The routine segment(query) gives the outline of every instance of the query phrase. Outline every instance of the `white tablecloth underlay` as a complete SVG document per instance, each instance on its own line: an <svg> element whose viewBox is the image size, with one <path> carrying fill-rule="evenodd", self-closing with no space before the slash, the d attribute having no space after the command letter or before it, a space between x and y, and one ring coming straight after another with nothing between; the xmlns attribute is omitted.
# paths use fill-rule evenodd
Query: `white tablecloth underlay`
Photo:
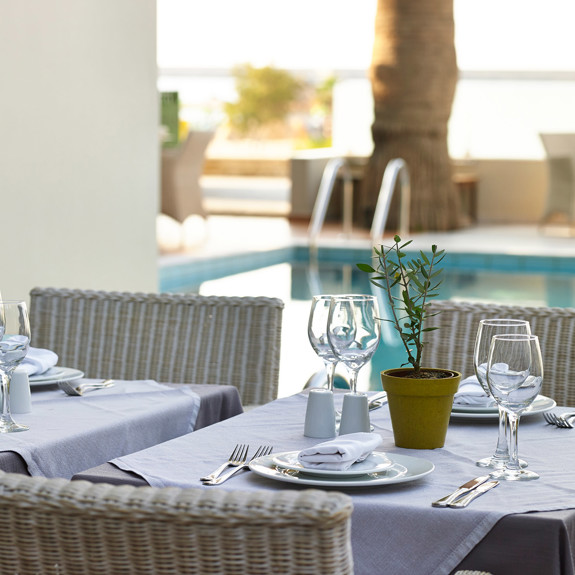
<svg viewBox="0 0 575 575"><path fill-rule="evenodd" d="M575 430L559 429L546 424L541 414L523 417L519 431L520 456L529 462L529 467L540 474L540 480L524 482L504 482L463 509L433 508L431 502L453 491L467 480L487 473L474 462L493 453L497 437L497 421L451 421L445 447L434 450L410 450L397 448L394 444L388 407L371 412L371 421L384 440L378 450L424 458L435 463L435 471L416 481L369 488L336 488L352 495L354 507L352 534L357 575L377 573L392 560L394 575L421 573L428 575L448 574L492 528L499 519L508 514L573 508L575 504L575 458L567 456L575 447ZM250 443L252 454L259 444L272 444L275 452L300 450L322 441L302 436L307 396L303 393L281 399L215 425L140 452L114 459L112 463L122 469L136 472L154 486L202 487L199 477L210 472L225 460L236 443ZM307 487L274 481L244 470L222 485L203 487L209 489L247 490L254 489L299 489ZM336 407L341 408L342 395L336 396ZM398 553L401 548L410 551Z"/></svg>
<svg viewBox="0 0 575 575"><path fill-rule="evenodd" d="M35 391L32 395L32 413L13 415L15 421L30 426L28 431L0 435L0 451L15 451L25 459L31 475L70 478L79 471L104 462L111 458L139 450L193 431L200 404L200 397L188 388L174 389L151 380L117 381L114 387L88 392L82 397L66 396L63 391ZM77 380L74 385L92 380Z"/></svg>

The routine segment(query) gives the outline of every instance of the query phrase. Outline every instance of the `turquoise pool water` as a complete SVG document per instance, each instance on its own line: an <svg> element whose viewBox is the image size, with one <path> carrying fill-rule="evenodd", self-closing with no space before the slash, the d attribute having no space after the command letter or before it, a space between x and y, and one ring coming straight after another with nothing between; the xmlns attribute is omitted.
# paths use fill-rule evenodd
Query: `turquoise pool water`
<svg viewBox="0 0 575 575"><path fill-rule="evenodd" d="M356 269L356 262L370 262L371 252L366 249L320 249L316 260L311 263L308 248L293 247L274 251L201 261L162 267L160 272L161 290L169 292L190 292L208 295L265 296L281 298L285 303L283 326L282 359L279 396L284 396L299 390L323 364L315 355L307 339L307 318L312 295L320 293L370 293L373 289L366 274ZM490 254L448 253L443 263L444 272L440 295L441 299L503 303L538 306L575 307L575 258ZM360 372L359 387L365 389L380 389L379 371L404 363L404 353L396 334L384 323L381 343L371 363Z"/></svg>

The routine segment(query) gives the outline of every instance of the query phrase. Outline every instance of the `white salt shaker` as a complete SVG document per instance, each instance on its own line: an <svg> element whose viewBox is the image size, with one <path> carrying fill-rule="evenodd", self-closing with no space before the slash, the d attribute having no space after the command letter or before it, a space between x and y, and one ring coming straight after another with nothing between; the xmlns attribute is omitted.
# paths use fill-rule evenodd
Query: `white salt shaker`
<svg viewBox="0 0 575 575"><path fill-rule="evenodd" d="M370 432L370 424L368 403L368 399L365 394L357 393L345 393L343 400L343 404L340 424L339 435L341 435L358 432Z"/></svg>
<svg viewBox="0 0 575 575"><path fill-rule="evenodd" d="M14 414L22 414L31 412L31 395L29 379L26 371L20 367L17 367L13 373L10 383L10 389L9 393L10 397L10 411Z"/></svg>
<svg viewBox="0 0 575 575"><path fill-rule="evenodd" d="M335 413L333 392L326 389L312 389L309 393L307 403L304 430L305 437L322 438L332 438L336 436Z"/></svg>

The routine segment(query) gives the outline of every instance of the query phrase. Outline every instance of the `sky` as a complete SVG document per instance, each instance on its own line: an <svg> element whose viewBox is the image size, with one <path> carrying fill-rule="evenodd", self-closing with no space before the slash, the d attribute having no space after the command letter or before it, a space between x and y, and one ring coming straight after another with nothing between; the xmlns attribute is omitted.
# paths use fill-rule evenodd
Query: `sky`
<svg viewBox="0 0 575 575"><path fill-rule="evenodd" d="M248 62L256 66L271 65L282 68L347 69L368 69L371 56L377 0L291 0L285 3L274 0L158 0L158 63L160 68L173 67L227 67ZM575 35L572 30L575 19L575 2L571 0L454 0L458 62L461 70L575 70Z"/></svg>

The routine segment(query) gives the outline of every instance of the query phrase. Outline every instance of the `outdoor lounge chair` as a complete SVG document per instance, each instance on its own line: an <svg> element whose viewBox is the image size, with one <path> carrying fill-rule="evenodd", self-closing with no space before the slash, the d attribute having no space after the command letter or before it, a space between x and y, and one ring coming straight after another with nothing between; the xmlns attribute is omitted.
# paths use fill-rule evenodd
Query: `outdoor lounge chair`
<svg viewBox="0 0 575 575"><path fill-rule="evenodd" d="M213 132L190 131L185 141L179 148L169 148L162 151L161 174L161 212L182 223L190 216L195 214L204 217L206 213L203 204L203 195L200 180L203 170L206 149L213 137Z"/></svg>
<svg viewBox="0 0 575 575"><path fill-rule="evenodd" d="M291 491L239 491L121 486L0 473L0 528L3 534L0 540L0 573L24 575L116 575L228 575L288 575L349 575L353 573L351 546L351 497L340 493L315 490Z"/></svg>
<svg viewBox="0 0 575 575"><path fill-rule="evenodd" d="M152 294L45 288L36 288L31 291L30 316L33 346L50 349L59 355L59 365L80 369L88 378L151 379L162 382L234 385L238 388L244 405L259 405L277 399L283 302L277 298L250 297L201 296L194 294Z"/></svg>
<svg viewBox="0 0 575 575"><path fill-rule="evenodd" d="M544 366L543 384L541 393L552 398L560 405L575 406L575 386L573 382L572 370L575 366L573 359L573 350L575 346L575 309L569 308L539 307L527 307L447 301L434 301L429 304L428 314L440 313L427 321L426 326L440 326L439 330L427 334L423 355L423 365L442 367L458 371L465 377L474 375L473 358L474 346L480 319L504 318L529 320L532 334L539 336Z"/></svg>

